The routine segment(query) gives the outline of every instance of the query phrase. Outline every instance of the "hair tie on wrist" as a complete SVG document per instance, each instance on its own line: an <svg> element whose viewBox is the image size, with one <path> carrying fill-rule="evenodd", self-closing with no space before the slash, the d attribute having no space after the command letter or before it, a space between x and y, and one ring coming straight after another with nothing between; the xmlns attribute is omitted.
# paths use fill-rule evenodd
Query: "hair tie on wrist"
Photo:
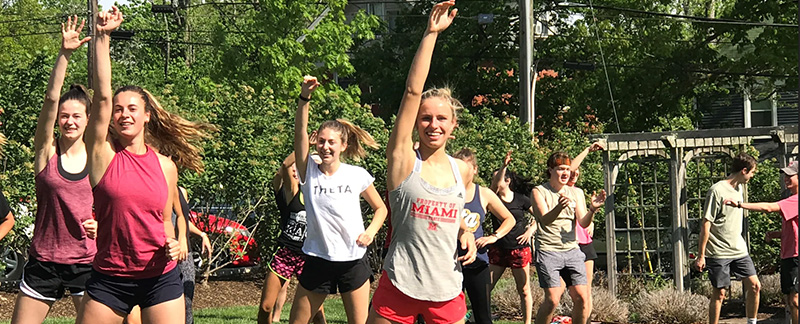
<svg viewBox="0 0 800 324"><path fill-rule="evenodd" d="M312 101L310 97L303 97L301 93L298 97L299 99L300 100L308 102Z"/></svg>

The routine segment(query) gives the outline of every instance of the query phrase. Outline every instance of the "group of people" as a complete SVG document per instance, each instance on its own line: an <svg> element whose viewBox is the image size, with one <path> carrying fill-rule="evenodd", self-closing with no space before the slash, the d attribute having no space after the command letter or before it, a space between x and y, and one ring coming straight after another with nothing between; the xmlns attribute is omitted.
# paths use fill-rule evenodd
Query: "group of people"
<svg viewBox="0 0 800 324"><path fill-rule="evenodd" d="M537 315L537 323L549 322L565 286L576 301L576 320L584 324L589 312L585 254L578 248L578 229L591 225L593 212L601 205L605 194L594 195L588 210L583 193L567 184L574 172L569 156L559 151L548 162L549 182L529 192L514 191L520 185L510 170L511 151L495 175L490 189L474 184L478 164L474 153L466 149L451 157L445 151L462 105L444 88L424 90L436 39L458 15L452 0L435 4L410 70L403 99L386 149L388 198L384 201L373 184L374 178L364 169L341 161L361 158L378 146L370 134L345 119L324 121L309 137L308 118L313 93L321 84L310 75L303 79L295 120L294 152L285 159L272 184L281 215L280 247L271 261L259 312L259 322L273 322L285 299L288 280L296 274L299 281L289 320L295 324L326 323L322 303L328 294L341 293L349 323L413 323L420 317L429 323L463 322L467 310L462 286L469 295L476 321L490 323L490 290L506 268L512 268L528 323L532 321L528 266L533 260L531 237L536 232L535 257L542 286L547 288L548 300ZM53 68L36 130L34 166L38 206L33 237L11 323L41 323L55 301L70 293L77 312L76 323L192 323L191 308L193 269L187 260L189 232L200 235L209 249L207 237L189 222L186 192L178 187L178 168L200 172L204 167L196 141L208 136L213 126L188 121L163 109L154 95L138 86L111 87L110 33L121 25L124 16L116 7L98 14L94 23L93 95L77 84L61 94L70 55L91 38L80 36L85 23L72 16L62 26L62 46ZM369 282L373 274L364 254L387 218L391 207L392 236L377 289L371 299ZM13 227L13 217L5 200L0 198L1 236ZM371 221L365 228L360 206L361 197L374 209ZM482 233L486 215L493 215L493 234ZM536 222L529 222L526 213L533 213Z"/></svg>
<svg viewBox="0 0 800 324"><path fill-rule="evenodd" d="M291 324L325 323L323 302L328 294L341 294L349 323L414 323L420 318L427 323L463 323L467 311L465 291L468 296L476 323L492 323L490 292L506 268L511 268L517 287L526 324L533 322L529 264L535 262L547 298L537 313L536 323L550 323L564 289L568 288L575 304L573 315L575 323L587 323L592 308L587 271L596 255L590 245L593 214L605 202L605 192L593 194L587 204L585 193L574 186L581 160L591 151L603 148L596 143L573 160L564 152L554 153L548 161L548 183L530 189L508 168L512 152L508 152L502 167L495 172L489 189L474 183L478 170L477 156L470 149L462 149L451 157L447 153L447 143L457 123L458 112L462 107L447 88L424 89L436 41L440 33L450 26L457 14L453 0L434 5L425 31L409 72L403 97L387 146L387 197L382 201L373 183L374 179L365 169L344 163L343 159L358 159L367 154L365 148L377 148L376 143L366 131L344 119L325 121L309 136L308 121L313 93L320 86L316 77L306 76L302 82L295 119L294 152L284 160L273 182L282 233L277 240L280 246L270 261L258 315L259 324L279 321L287 284L293 275L299 282L289 318ZM366 261L365 249L388 218L391 237L376 290L370 302L369 281L373 274ZM361 197L372 207L374 215L366 229L359 205ZM493 221L493 234L483 233L487 214ZM316 154L310 153L309 145L315 145ZM534 254L530 244L536 235Z"/></svg>
<svg viewBox="0 0 800 324"><path fill-rule="evenodd" d="M698 247L698 255L693 263L697 270L708 269L708 275L713 290L709 305L709 323L718 324L722 303L731 284L732 276L741 279L745 297L747 324L755 324L757 320L761 284L743 236L744 210L773 213L779 213L781 217L782 231L768 232L764 236L768 242L775 238L781 238L780 267L780 281L788 316L792 324L798 324L798 162L794 161L780 170L784 185L789 192L789 197L776 202L744 203L744 187L756 173L757 163L753 157L745 153L739 153L732 160L730 173L727 178L712 185L707 194L704 205Z"/></svg>
<svg viewBox="0 0 800 324"><path fill-rule="evenodd" d="M279 248L270 261L258 315L259 324L278 321L291 276L299 277L289 320L293 324L326 323L323 302L328 294L341 294L349 324L415 323L420 317L427 323L464 323L467 291L476 323L491 323L490 292L506 269L511 267L519 295L525 323L549 324L566 288L573 300L573 322L589 323L593 261L597 256L591 244L594 214L605 202L604 190L588 196L576 186L581 162L591 152L604 148L594 143L573 159L565 152L554 152L547 161L546 182L532 189L508 168L513 153L509 151L487 189L476 184L477 156L467 148L450 157L446 151L461 105L446 88L424 89L436 40L456 17L455 0L435 4L410 69L402 101L386 148L388 196L382 199L368 170L342 162L362 158L378 144L367 132L345 119L327 120L309 135L308 122L312 97L320 82L309 75L302 80L295 119L294 152L285 158L272 184L280 214ZM187 260L189 232L202 236L205 248L211 249L206 236L189 221L186 192L178 187L178 168L202 172L201 150L192 143L209 135L214 127L184 119L161 108L156 98L140 86L127 86L111 91L110 33L124 20L121 12L115 7L98 15L95 28L93 98L80 85L60 94L71 53L90 39L79 37L84 23L70 17L62 27L62 46L52 72L36 131L34 165L38 206L33 240L11 323L41 323L54 302L69 292L77 309L77 323L192 323L193 266ZM706 206L697 267L709 267L715 292L710 315L713 324L732 273L745 278L748 289L748 318L756 316L759 284L741 237L741 209L781 212L784 216L782 257L792 265L791 287L797 275L797 163L783 170L794 197L774 204L742 203L741 187L755 172L755 160L737 155L732 176L712 187ZM371 269L365 256L367 249L388 217L392 234L376 291L370 300ZM545 298L533 318L529 264L534 263ZM0 199L0 238L14 225L5 199ZM368 227L364 225L359 199L364 198L374 212ZM797 293L792 289L786 294L797 324ZM492 218L492 234L484 233L485 218ZM794 230L793 250L789 238Z"/></svg>
<svg viewBox="0 0 800 324"><path fill-rule="evenodd" d="M192 143L207 136L213 126L188 121L163 109L155 97L138 86L125 86L113 91L111 85L110 35L123 21L122 13L116 7L98 14L94 28L93 95L91 99L84 87L75 84L61 94L71 54L91 38L80 36L85 23L72 16L62 25L62 44L48 83L34 138L34 165L37 208L34 232L11 323L42 323L53 303L69 292L77 313L77 323L191 323L191 297L193 292L194 266L187 260L189 231L202 237L204 249L211 249L208 237L187 220L189 209L185 191L178 187L178 167L199 172L203 169L200 150ZM7 215L0 225L0 238L14 225L8 205L4 197L0 202L0 213Z"/></svg>

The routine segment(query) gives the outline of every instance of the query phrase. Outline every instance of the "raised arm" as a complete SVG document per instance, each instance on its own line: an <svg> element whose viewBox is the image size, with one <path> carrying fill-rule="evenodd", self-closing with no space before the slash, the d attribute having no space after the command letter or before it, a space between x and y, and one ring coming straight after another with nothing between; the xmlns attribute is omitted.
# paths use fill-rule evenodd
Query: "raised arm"
<svg viewBox="0 0 800 324"><path fill-rule="evenodd" d="M93 186L97 184L104 174L113 157L114 152L108 137L108 129L113 110L111 80L110 41L110 33L118 27L123 20L122 14L115 6L112 10L98 13L95 29L95 44L93 89L94 91L90 116L84 138L86 145L88 156L87 166L89 167L90 181Z"/></svg>
<svg viewBox="0 0 800 324"><path fill-rule="evenodd" d="M598 209L604 205L606 197L606 193L603 189L598 193L593 193L591 197L590 204L590 208L586 210L584 202L579 201L577 205L576 214L578 221L580 227L589 228L593 223L593 218L595 213ZM579 200L583 200L583 197L579 197Z"/></svg>
<svg viewBox="0 0 800 324"><path fill-rule="evenodd" d="M412 136L421 101L421 97L430 68L431 59L438 34L450 26L457 13L457 9L449 10L455 4L454 0L437 3L431 11L427 27L414 58L406 82L406 86L399 110L387 145L388 173L387 182L390 190L394 190L412 171L415 157L413 149Z"/></svg>
<svg viewBox="0 0 800 324"><path fill-rule="evenodd" d="M40 173L45 167L49 159L55 152L53 144L54 138L53 128L57 118L58 110L58 104L69 60L72 53L78 48L91 39L90 37L80 38L80 34L84 26L85 21L82 19L78 27L78 16L73 17L68 17L68 21L62 24L61 32L62 36L62 44L54 66L52 70L45 95L43 106L39 116L34 139L35 155L34 169L36 174Z"/></svg>
<svg viewBox="0 0 800 324"><path fill-rule="evenodd" d="M596 142L591 144L591 145L587 147L572 160L570 166L571 171L578 170L582 162L590 152L593 152L605 149L600 143Z"/></svg>
<svg viewBox="0 0 800 324"><path fill-rule="evenodd" d="M305 76L302 85L301 95L298 99L298 107L296 112L295 121L294 153L297 172L300 182L305 182L305 174L308 161L309 147L308 127L309 101L313 92L319 85L316 77L310 76Z"/></svg>
<svg viewBox="0 0 800 324"><path fill-rule="evenodd" d="M490 185L490 189L496 192L498 191L499 183L505 179L505 176L508 166L512 160L511 156L514 150L509 150L506 155L504 159L502 167L493 175L491 184Z"/></svg>

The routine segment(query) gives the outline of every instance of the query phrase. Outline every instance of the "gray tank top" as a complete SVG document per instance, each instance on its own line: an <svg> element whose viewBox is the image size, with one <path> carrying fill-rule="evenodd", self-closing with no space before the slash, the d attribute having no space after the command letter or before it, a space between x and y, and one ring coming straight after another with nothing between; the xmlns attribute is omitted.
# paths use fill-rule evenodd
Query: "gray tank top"
<svg viewBox="0 0 800 324"><path fill-rule="evenodd" d="M455 160L448 156L456 183L453 187L445 188L437 188L424 181L421 177L422 162L418 152L413 171L395 190L389 192L389 202L392 212L391 220L393 229L392 240L384 264L384 269L393 285L407 296L420 300L440 302L454 299L461 293L462 277L460 262L457 261L457 239L461 221L461 215L464 204L465 188Z"/></svg>
<svg viewBox="0 0 800 324"><path fill-rule="evenodd" d="M543 198L547 206L548 210L541 212L546 213L553 209L557 205L561 194L563 194L572 200L576 204L562 210L561 212L553 222L545 226L538 216L535 223L537 227L535 245L536 250L549 251L567 251L578 248L575 226L577 224L575 215L575 205L582 203L586 204L582 195L578 195L577 191L566 185L558 192L548 183L535 187Z"/></svg>

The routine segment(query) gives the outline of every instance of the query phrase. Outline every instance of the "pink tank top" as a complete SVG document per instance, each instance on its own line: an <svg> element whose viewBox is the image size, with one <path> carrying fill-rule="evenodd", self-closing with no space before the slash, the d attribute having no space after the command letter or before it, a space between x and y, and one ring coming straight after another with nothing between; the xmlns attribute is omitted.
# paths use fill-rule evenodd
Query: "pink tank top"
<svg viewBox="0 0 800 324"><path fill-rule="evenodd" d="M37 200L38 204L33 238L29 251L30 256L40 261L64 264L91 264L97 250L95 240L88 239L81 223L92 218L92 189L86 171L76 174L69 174L60 167L60 152L56 152L48 162L46 166L35 178Z"/></svg>
<svg viewBox="0 0 800 324"><path fill-rule="evenodd" d="M167 256L165 247L166 239L163 222L163 210L167 202L168 190L165 178L156 154L149 146L145 154L139 155L131 153L114 142L116 153L99 183L93 188L96 215L98 223L97 253L93 265L95 270L107 275L137 279L152 278L172 270L177 264Z"/></svg>

